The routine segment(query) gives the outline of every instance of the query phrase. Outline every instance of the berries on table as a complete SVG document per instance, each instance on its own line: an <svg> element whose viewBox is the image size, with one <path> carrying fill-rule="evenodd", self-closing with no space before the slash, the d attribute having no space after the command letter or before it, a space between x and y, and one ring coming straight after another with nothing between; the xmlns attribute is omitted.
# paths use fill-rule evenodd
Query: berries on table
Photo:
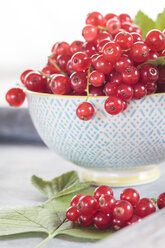
<svg viewBox="0 0 165 248"><path fill-rule="evenodd" d="M93 222L95 226L96 227L102 230L107 229L109 227L110 227L112 220L112 215L108 213L103 213L105 212L98 211L95 215L93 219Z"/></svg>
<svg viewBox="0 0 165 248"><path fill-rule="evenodd" d="M6 94L6 100L11 106L18 107L22 105L24 101L26 96L23 90L19 88L13 88L9 90Z"/></svg>
<svg viewBox="0 0 165 248"><path fill-rule="evenodd" d="M114 208L113 209L113 216L117 219L123 222L126 221L127 221L132 217L133 213L133 207L131 203L125 200L118 200L115 204Z"/></svg>
<svg viewBox="0 0 165 248"><path fill-rule="evenodd" d="M116 199L111 195L102 195L99 199L99 207L100 211L101 211L105 213L112 213L114 207L116 202Z"/></svg>
<svg viewBox="0 0 165 248"><path fill-rule="evenodd" d="M98 201L101 196L109 195L113 196L113 192L111 188L110 187L105 185L100 185L102 186L97 187L94 192L94 196Z"/></svg>
<svg viewBox="0 0 165 248"><path fill-rule="evenodd" d="M156 30L152 30L148 32L145 38L145 42L149 48L153 51L162 51L160 50L164 49L164 38L165 40L164 36L161 31L154 29Z"/></svg>
<svg viewBox="0 0 165 248"><path fill-rule="evenodd" d="M83 215L88 216L86 215L92 216L97 212L98 208L98 203L95 197L89 195L85 195L83 196L79 199L79 200L77 208L78 208L80 215Z"/></svg>
<svg viewBox="0 0 165 248"><path fill-rule="evenodd" d="M162 192L164 193L160 194L157 200L157 205L159 209L165 208L165 192Z"/></svg>
<svg viewBox="0 0 165 248"><path fill-rule="evenodd" d="M66 218L71 221L74 222L78 221L80 215L78 210L77 207L72 206L67 210L66 214Z"/></svg>
<svg viewBox="0 0 165 248"><path fill-rule="evenodd" d="M148 198L144 198L140 199L140 200L137 206L136 207L136 215L141 216L139 217L143 218L155 212L156 212L156 208L152 200Z"/></svg>
<svg viewBox="0 0 165 248"><path fill-rule="evenodd" d="M120 196L121 201L122 200L125 200L131 203L133 207L137 207L135 206L139 203L140 197L139 193L137 192L138 191L132 188L128 188L124 190L123 191Z"/></svg>
<svg viewBox="0 0 165 248"><path fill-rule="evenodd" d="M92 119L92 118L94 115L95 111L93 105L87 102L82 102L84 103L79 104L76 110L76 115L77 113L78 118L84 121L88 121L88 120Z"/></svg>

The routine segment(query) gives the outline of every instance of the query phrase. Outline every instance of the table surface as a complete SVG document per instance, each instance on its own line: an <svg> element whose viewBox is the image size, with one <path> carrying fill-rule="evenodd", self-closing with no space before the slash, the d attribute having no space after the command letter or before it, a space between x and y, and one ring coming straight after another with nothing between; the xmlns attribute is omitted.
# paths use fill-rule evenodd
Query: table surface
<svg viewBox="0 0 165 248"><path fill-rule="evenodd" d="M69 162L65 160L43 146L20 144L0 144L0 155L1 159L0 166L0 208L4 207L23 206L31 206L40 204L47 199L39 193L30 183L30 179L33 174L48 180L70 170L75 169L81 173L81 169ZM161 225L162 217L163 216L165 220L165 211L159 211L157 219L154 214L153 216L136 225L118 232L111 237L98 243L99 242L92 242L88 240L82 240L64 236L60 236L52 240L43 247L49 248L53 247L68 248L73 248L104 247L110 242L115 245L110 247L119 248L121 244L117 245L119 239L129 241L129 235L124 235L124 232L131 233L135 235L134 239L138 238L137 229L140 230L146 225L151 226L152 218L159 223L152 225L152 228L146 229L148 231L147 235L152 232L153 233L152 238L148 237L148 241L155 237L157 241L155 234L158 230L157 226ZM42 235L38 236L30 237L27 235L21 235L18 239L8 238L0 238L0 248L16 248L20 247L29 248L34 247L43 239ZM140 192L141 196L156 197L165 189L165 163L160 164L161 174L159 179L152 183L135 187ZM138 239L140 243L135 247L147 248L152 246L144 245L143 239ZM119 198L119 193L123 189L118 187L115 191L115 195ZM159 237L159 243L156 247L164 247L163 242ZM161 233L163 236L157 233L158 236L165 237L165 229L161 229Z"/></svg>

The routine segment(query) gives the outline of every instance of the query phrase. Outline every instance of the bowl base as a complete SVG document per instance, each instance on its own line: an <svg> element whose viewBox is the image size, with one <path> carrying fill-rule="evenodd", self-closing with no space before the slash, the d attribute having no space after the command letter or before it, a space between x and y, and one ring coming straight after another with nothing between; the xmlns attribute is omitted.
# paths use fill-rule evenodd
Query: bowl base
<svg viewBox="0 0 165 248"><path fill-rule="evenodd" d="M84 181L92 181L96 184L105 184L107 185L116 187L129 186L144 184L154 181L159 178L160 174L160 170L159 169L156 165L151 165L153 166L142 167L144 168L124 169L125 170L117 169L109 169L109 170L105 172L99 171L87 170L87 169L83 171L82 176Z"/></svg>

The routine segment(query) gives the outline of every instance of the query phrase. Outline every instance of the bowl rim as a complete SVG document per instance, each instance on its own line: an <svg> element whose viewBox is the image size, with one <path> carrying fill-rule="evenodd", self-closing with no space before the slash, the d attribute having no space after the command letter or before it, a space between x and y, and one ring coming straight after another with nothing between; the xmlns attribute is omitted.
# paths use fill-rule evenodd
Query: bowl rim
<svg viewBox="0 0 165 248"><path fill-rule="evenodd" d="M44 93L36 92L25 89L26 90L24 90L26 94L37 96L52 97L57 98L61 98L78 99L78 98L82 99L86 99L87 97L86 95L82 96L74 95L62 95L54 94ZM104 99L108 98L108 96L89 96L89 99ZM165 92L163 93L158 93L144 96L146 97L144 98L147 98L151 96L157 96L157 95L161 96L165 96Z"/></svg>

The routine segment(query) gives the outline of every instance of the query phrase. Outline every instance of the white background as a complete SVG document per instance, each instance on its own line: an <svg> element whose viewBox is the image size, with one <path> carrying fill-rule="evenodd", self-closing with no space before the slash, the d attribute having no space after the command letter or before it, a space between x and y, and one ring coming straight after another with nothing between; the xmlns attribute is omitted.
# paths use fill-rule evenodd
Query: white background
<svg viewBox="0 0 165 248"><path fill-rule="evenodd" d="M84 25L86 16L90 11L99 11L104 15L107 13L113 12L117 14L124 13L129 13L133 19L139 8L141 10L154 19L155 19L158 13L162 11L165 6L162 0L153 1L137 0L139 1L119 0L90 0L86 1L86 0L81 1L75 0L28 0L0 0L0 105L4 104L4 96L7 89L15 85L19 80L19 75L26 69L40 69L45 65L52 46L57 41L64 41L71 42L76 39L84 40L81 36L81 31Z"/></svg>

